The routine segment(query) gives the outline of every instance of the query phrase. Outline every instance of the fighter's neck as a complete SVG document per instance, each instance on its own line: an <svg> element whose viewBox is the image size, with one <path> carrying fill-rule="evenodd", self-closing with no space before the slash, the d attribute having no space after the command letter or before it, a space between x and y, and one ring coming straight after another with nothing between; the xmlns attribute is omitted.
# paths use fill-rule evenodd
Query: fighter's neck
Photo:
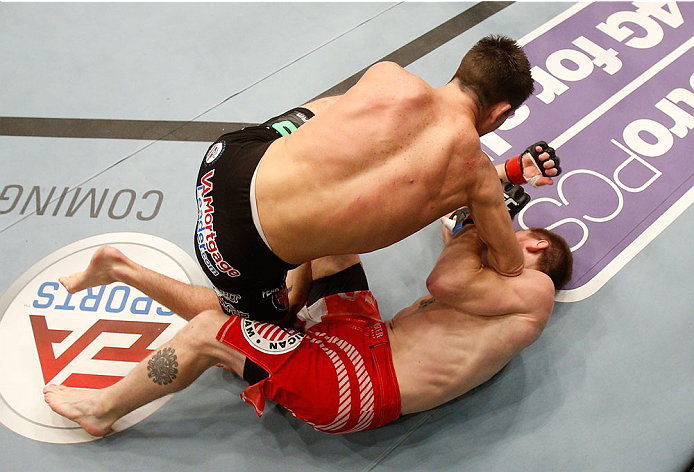
<svg viewBox="0 0 694 472"><path fill-rule="evenodd" d="M457 114L465 116L473 123L478 123L481 117L481 111L476 101L472 95L461 88L456 82L451 82L441 87L433 90L441 102L446 104L446 108L452 110Z"/></svg>

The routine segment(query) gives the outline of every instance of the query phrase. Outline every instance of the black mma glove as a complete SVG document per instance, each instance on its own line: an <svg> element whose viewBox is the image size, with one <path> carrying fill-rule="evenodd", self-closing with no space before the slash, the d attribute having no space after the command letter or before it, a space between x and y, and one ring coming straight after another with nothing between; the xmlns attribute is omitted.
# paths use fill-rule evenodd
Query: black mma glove
<svg viewBox="0 0 694 472"><path fill-rule="evenodd" d="M504 201L507 208L512 219L527 205L531 198L524 190L521 186L513 184L509 182L502 182L502 187L504 195ZM448 219L452 220L452 224L446 225L454 237L466 224L474 224L471 214L468 208L461 208L452 214Z"/></svg>
<svg viewBox="0 0 694 472"><path fill-rule="evenodd" d="M447 226L451 231L452 235L455 236L465 225L470 224L475 224L471 217L471 213L468 208L465 207L458 210L451 215L449 219L453 221L452 227Z"/></svg>
<svg viewBox="0 0 694 472"><path fill-rule="evenodd" d="M507 208L512 219L527 205L531 198L520 185L515 185L510 182L502 182L502 186L504 193L504 200Z"/></svg>
<svg viewBox="0 0 694 472"><path fill-rule="evenodd" d="M548 146L545 141L540 141L528 147L524 152L517 156L508 159L505 163L505 170L510 182L516 185L521 185L529 182L533 187L537 187L536 183L540 176L532 177L528 182L523 174L523 167L522 158L526 153L530 155L535 166L541 173L542 176L549 177L546 173L546 169L544 167L544 163L550 161L554 161L554 168L557 169L557 175L561 174L560 160L556 155L554 148ZM545 152L551 157L545 161L539 161L539 155ZM541 145L542 151L538 153L535 148Z"/></svg>

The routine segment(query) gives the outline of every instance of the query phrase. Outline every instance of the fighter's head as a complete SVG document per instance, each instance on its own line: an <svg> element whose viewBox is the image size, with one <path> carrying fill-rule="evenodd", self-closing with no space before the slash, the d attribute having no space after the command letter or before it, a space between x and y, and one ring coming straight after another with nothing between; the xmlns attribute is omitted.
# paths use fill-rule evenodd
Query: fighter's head
<svg viewBox="0 0 694 472"><path fill-rule="evenodd" d="M538 270L548 275L554 284L556 290L560 289L571 279L572 273L573 258L569 247L565 240L557 234L542 228L532 228L524 231L517 231L516 236L524 253L526 268Z"/></svg>
<svg viewBox="0 0 694 472"><path fill-rule="evenodd" d="M494 130L526 100L534 90L529 61L522 48L513 40L505 36L491 35L483 38L474 45L463 58L451 82L456 82L460 88L474 98L480 110L478 129L481 135Z"/></svg>

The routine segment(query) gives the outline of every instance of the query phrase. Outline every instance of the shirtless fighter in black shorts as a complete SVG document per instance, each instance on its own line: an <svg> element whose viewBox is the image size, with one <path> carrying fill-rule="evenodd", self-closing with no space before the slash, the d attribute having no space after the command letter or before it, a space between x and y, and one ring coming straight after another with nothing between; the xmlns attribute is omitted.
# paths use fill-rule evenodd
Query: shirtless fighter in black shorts
<svg viewBox="0 0 694 472"><path fill-rule="evenodd" d="M282 260L273 253L265 237L258 218L255 197L255 181L257 165L271 143L282 136L289 135L314 115L311 111L305 108L297 108L257 126L248 127L222 136L209 149L200 167L196 190L198 213L195 237L196 254L201 267L212 283L222 308L227 314L284 324L288 322L289 302L286 281L287 271L298 266Z"/></svg>
<svg viewBox="0 0 694 472"><path fill-rule="evenodd" d="M499 179L517 184L549 185L560 170L555 152L542 141L496 168L481 148L479 137L499 127L533 91L529 61L520 47L508 38L492 36L480 40L465 56L454 76L444 87L435 88L392 62L374 64L345 95L318 99L259 125L224 135L210 147L202 163L197 182L198 220L195 240L199 262L213 284L221 306L226 313L279 324L290 321L289 305L302 305L299 294L307 285L297 269L288 280L286 271L324 256L365 253L391 245L459 208L469 207L481 237L490 249L490 265L504 276L520 275L524 262L507 212ZM288 297L287 284L293 285L291 301Z"/></svg>

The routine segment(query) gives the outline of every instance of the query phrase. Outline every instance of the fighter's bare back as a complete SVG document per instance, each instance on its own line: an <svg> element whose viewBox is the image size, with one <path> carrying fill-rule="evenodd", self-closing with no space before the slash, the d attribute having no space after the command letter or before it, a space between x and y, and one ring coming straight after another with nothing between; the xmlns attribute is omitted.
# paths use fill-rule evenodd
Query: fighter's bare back
<svg viewBox="0 0 694 472"><path fill-rule="evenodd" d="M472 99L449 86L434 89L421 79L392 63L379 63L368 70L360 81L331 106L290 135L274 142L263 157L257 171L256 194L260 222L271 247L280 258L293 263L300 263L329 254L363 253L387 246L417 231L441 216L475 200L493 199L500 196L499 180L493 165L481 150ZM494 225L494 217L505 218L504 209L499 205L495 216L486 218L485 224Z"/></svg>

